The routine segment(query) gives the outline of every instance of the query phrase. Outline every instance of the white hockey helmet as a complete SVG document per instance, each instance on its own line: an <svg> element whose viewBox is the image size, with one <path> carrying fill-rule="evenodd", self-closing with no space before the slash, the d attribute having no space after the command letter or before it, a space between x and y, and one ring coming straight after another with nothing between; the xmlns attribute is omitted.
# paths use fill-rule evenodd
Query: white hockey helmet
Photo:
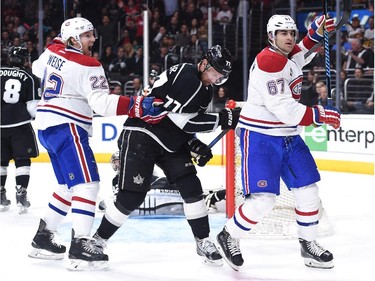
<svg viewBox="0 0 375 281"><path fill-rule="evenodd" d="M114 171L118 171L120 168L120 158L119 151L115 151L117 152L113 153L110 159L110 162L112 167Z"/></svg>
<svg viewBox="0 0 375 281"><path fill-rule="evenodd" d="M295 32L294 40L297 41L298 37L298 30L296 25L292 17L288 15L273 15L269 20L267 24L267 31L268 39L269 43L273 46L275 46L273 41L275 37L277 29L278 30L294 30Z"/></svg>
<svg viewBox="0 0 375 281"><path fill-rule="evenodd" d="M76 17L74 18L68 19L63 22L61 26L61 37L64 42L68 41L68 39L72 37L79 42L80 42L80 35L85 32L89 31L93 31L95 32L93 24L88 20L84 18L80 17Z"/></svg>

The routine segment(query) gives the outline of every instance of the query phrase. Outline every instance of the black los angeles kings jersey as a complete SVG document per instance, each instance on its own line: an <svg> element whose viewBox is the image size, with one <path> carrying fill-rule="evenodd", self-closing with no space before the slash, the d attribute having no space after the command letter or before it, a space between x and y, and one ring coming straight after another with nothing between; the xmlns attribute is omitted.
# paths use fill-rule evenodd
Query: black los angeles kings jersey
<svg viewBox="0 0 375 281"><path fill-rule="evenodd" d="M32 118L27 109L27 103L33 101L41 99L38 94L39 82L36 78L23 69L16 67L0 67L1 89L1 128L16 127L31 122Z"/></svg>
<svg viewBox="0 0 375 281"><path fill-rule="evenodd" d="M172 66L161 74L155 82L149 95L154 96L164 101L164 106L169 112L168 116L159 123L154 125L146 123L140 119L132 118L128 118L124 125L127 130L135 130L145 132L157 141L168 151L173 152L177 150L189 140L195 133L202 132L209 132L213 131L217 128L219 119L217 114L208 114L206 113L213 96L213 89L211 85L206 87L202 84L197 67L191 64L184 63L184 64Z"/></svg>

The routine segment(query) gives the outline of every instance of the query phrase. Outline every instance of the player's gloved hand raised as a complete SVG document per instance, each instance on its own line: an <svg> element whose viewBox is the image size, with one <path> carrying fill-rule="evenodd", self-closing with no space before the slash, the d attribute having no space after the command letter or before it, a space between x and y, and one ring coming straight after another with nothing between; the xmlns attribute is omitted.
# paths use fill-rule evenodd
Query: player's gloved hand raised
<svg viewBox="0 0 375 281"><path fill-rule="evenodd" d="M153 124L159 123L163 118L167 116L168 112L162 107L163 101L154 97L132 96L130 98L130 102L128 110L128 116L132 118L139 118L148 123Z"/></svg>
<svg viewBox="0 0 375 281"><path fill-rule="evenodd" d="M202 167L206 165L207 163L213 156L211 149L205 144L198 139L197 138L193 138L187 142L190 150L191 155L195 160L198 166Z"/></svg>
<svg viewBox="0 0 375 281"><path fill-rule="evenodd" d="M325 29L329 32L333 31L335 28L334 19L332 18L326 18L325 14L320 16L316 17L309 27L308 30L308 34L309 38L315 42L317 42L321 41L324 35L323 32L323 27L325 24Z"/></svg>
<svg viewBox="0 0 375 281"><path fill-rule="evenodd" d="M222 130L229 129L234 129L237 125L239 119L241 108L233 108L235 109L223 108L219 113L219 125L221 125Z"/></svg>
<svg viewBox="0 0 375 281"><path fill-rule="evenodd" d="M313 121L315 126L320 126L324 124L331 125L334 129L338 129L340 126L341 119L341 115L339 111L335 107L328 105L326 106L316 105L312 107L313 111Z"/></svg>

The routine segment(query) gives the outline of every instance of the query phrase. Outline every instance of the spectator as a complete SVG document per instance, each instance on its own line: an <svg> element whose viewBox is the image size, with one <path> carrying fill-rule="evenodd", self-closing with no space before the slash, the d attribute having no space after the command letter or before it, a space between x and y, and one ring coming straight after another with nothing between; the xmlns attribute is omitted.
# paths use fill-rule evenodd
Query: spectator
<svg viewBox="0 0 375 281"><path fill-rule="evenodd" d="M132 43L127 43L122 46L124 50L124 55L125 59L130 59L134 54L134 47Z"/></svg>
<svg viewBox="0 0 375 281"><path fill-rule="evenodd" d="M201 45L204 52L206 52L208 48L208 30L206 26L207 25L201 25L198 29L198 36L200 44Z"/></svg>
<svg viewBox="0 0 375 281"><path fill-rule="evenodd" d="M10 47L12 46L12 41L9 36L9 31L7 30L3 30L1 34L1 41L2 57L5 59L1 61L5 62L7 60Z"/></svg>
<svg viewBox="0 0 375 281"><path fill-rule="evenodd" d="M114 80L118 80L124 82L125 77L127 74L127 69L126 60L124 54L124 48L120 47L117 50L117 54L116 58L112 61L109 67L110 78Z"/></svg>
<svg viewBox="0 0 375 281"><path fill-rule="evenodd" d="M192 18L194 19L191 19L189 27L190 33L190 35L195 34L199 33L198 32L198 20L196 18Z"/></svg>
<svg viewBox="0 0 375 281"><path fill-rule="evenodd" d="M108 15L104 15L102 18L102 22L101 23L97 28L98 36L101 37L101 42L102 46L112 45L115 39L115 29L114 25L111 21L110 17Z"/></svg>
<svg viewBox="0 0 375 281"><path fill-rule="evenodd" d="M18 34L19 37L22 38L24 34L27 30L27 29L23 23L21 21L19 16L15 16L14 19L14 25L15 29Z"/></svg>
<svg viewBox="0 0 375 281"><path fill-rule="evenodd" d="M122 35L120 39L117 43L117 47L124 46L125 44L132 43L132 39L130 37L129 30L127 30L126 28L122 30Z"/></svg>
<svg viewBox="0 0 375 281"><path fill-rule="evenodd" d="M109 75L109 67L111 63L116 57L117 56L113 53L113 49L111 45L109 45L105 47L105 49L100 58L100 61L104 69L107 76Z"/></svg>
<svg viewBox="0 0 375 281"><path fill-rule="evenodd" d="M371 97L367 99L363 113L366 114L374 114L374 92L373 90Z"/></svg>
<svg viewBox="0 0 375 281"><path fill-rule="evenodd" d="M351 69L352 70L359 67L363 69L368 68L373 68L374 66L374 54L372 50L366 49L364 48L360 39L354 38L355 39L350 39L351 46L351 50L349 50L348 55L346 59L343 64L343 68L347 71Z"/></svg>
<svg viewBox="0 0 375 281"><path fill-rule="evenodd" d="M351 23L348 22L346 25L347 31L348 31L348 35L350 39L353 38L357 38L358 34L363 34L364 32L364 31L360 25L360 21L358 17L353 17Z"/></svg>
<svg viewBox="0 0 375 281"><path fill-rule="evenodd" d="M215 92L213 99L213 111L215 112L219 112L224 108L226 104L229 99L229 92L228 88L224 86L220 86Z"/></svg>
<svg viewBox="0 0 375 281"><path fill-rule="evenodd" d="M340 38L340 50L339 50L341 54L341 62L342 60L343 62L347 55L347 53L351 48L351 44L348 42L346 33L343 33ZM331 56L332 58L336 58L336 54L337 46L335 43L331 49ZM333 60L335 64L335 62L337 61Z"/></svg>
<svg viewBox="0 0 375 281"><path fill-rule="evenodd" d="M127 59L128 70L130 75L132 76L135 75L142 76L143 74L143 48L139 46L138 45L135 52L131 58Z"/></svg>
<svg viewBox="0 0 375 281"><path fill-rule="evenodd" d="M184 47L189 44L190 40L190 37L188 27L186 24L182 24L180 28L180 32L176 35L175 43L176 41L176 46L180 47Z"/></svg>
<svg viewBox="0 0 375 281"><path fill-rule="evenodd" d="M190 37L190 41L188 45L185 47L184 52L184 60L190 63L197 63L200 59L202 57L203 53L204 52L199 40L198 39L198 35L196 34L192 34Z"/></svg>
<svg viewBox="0 0 375 281"><path fill-rule="evenodd" d="M161 65L159 66L164 66L165 62L165 58L168 53L168 46L165 45L161 45L159 48L159 52L158 52L151 57L150 62L154 64Z"/></svg>
<svg viewBox="0 0 375 281"><path fill-rule="evenodd" d="M170 21L167 26L167 33L175 36L180 31L180 27L178 22L178 18L176 16L172 16L170 19Z"/></svg>
<svg viewBox="0 0 375 281"><path fill-rule="evenodd" d="M134 91L132 95L135 96L142 96L143 90L141 79L140 77L134 77L133 79L133 83Z"/></svg>
<svg viewBox="0 0 375 281"><path fill-rule="evenodd" d="M216 16L214 21L217 23L222 24L227 24L231 22L233 17L233 14L231 10L227 1L225 1L221 3L220 9Z"/></svg>
<svg viewBox="0 0 375 281"><path fill-rule="evenodd" d="M141 9L139 5L136 4L134 0L127 0L129 1L125 1L125 4L123 8L127 16L136 16L140 14L141 13Z"/></svg>
<svg viewBox="0 0 375 281"><path fill-rule="evenodd" d="M159 31L153 39L152 44L152 48L159 48L162 42L162 38L167 34L167 30L166 29L164 26L160 26Z"/></svg>
<svg viewBox="0 0 375 281"><path fill-rule="evenodd" d="M39 55L37 49L35 47L34 43L30 40L29 39L26 43L26 47L29 53L30 57L30 61L31 63L37 59L38 59Z"/></svg>
<svg viewBox="0 0 375 281"><path fill-rule="evenodd" d="M374 39L374 16L370 16L368 20L369 28L365 29L365 31L364 36L366 40L371 40L373 43Z"/></svg>
<svg viewBox="0 0 375 281"><path fill-rule="evenodd" d="M320 46L320 47L317 53L310 63L306 66L305 67L313 68L315 71L318 70L325 70L325 50L324 46ZM333 67L332 63L332 59L331 62L331 67Z"/></svg>
<svg viewBox="0 0 375 281"><path fill-rule="evenodd" d="M311 107L318 104L318 101L319 95L316 89L316 84L318 77L318 76L314 71L313 69L310 69L307 74L307 80L305 86L304 84L302 85L300 103L305 105Z"/></svg>
<svg viewBox="0 0 375 281"><path fill-rule="evenodd" d="M192 21L194 19L196 19L198 24L203 17L203 15L200 9L198 9L193 1L189 1L187 4L186 9L181 11L181 12L182 23L185 23L189 25Z"/></svg>
<svg viewBox="0 0 375 281"><path fill-rule="evenodd" d="M360 68L356 68L354 71L354 78L350 79L346 84L346 105L344 101L344 111L358 113L362 113L365 108L366 103L368 99L369 99L373 92L373 80L369 79L364 79L363 74L364 76L364 71Z"/></svg>
<svg viewBox="0 0 375 281"><path fill-rule="evenodd" d="M115 85L111 91L110 94L119 95L123 95L123 89L121 83L120 83L116 85Z"/></svg>
<svg viewBox="0 0 375 281"><path fill-rule="evenodd" d="M318 104L324 106L328 105L328 96L327 87L325 83L321 81L318 81L316 84L316 91L318 94Z"/></svg>

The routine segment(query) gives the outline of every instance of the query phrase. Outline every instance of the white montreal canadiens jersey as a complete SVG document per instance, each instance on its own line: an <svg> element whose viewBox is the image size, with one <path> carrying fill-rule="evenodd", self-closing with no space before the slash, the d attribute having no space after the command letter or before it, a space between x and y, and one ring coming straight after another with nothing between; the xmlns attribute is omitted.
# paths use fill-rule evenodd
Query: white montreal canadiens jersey
<svg viewBox="0 0 375 281"><path fill-rule="evenodd" d="M100 63L96 59L82 54L76 50L72 49L66 49L64 45L60 44L55 44L48 47L33 64L32 69L34 74L42 79L43 92L42 99L38 105L35 122L36 129L43 130L50 127L66 123L74 123L86 130L92 136L92 125L93 111L97 114L105 116L110 115L116 115L116 113L119 96L115 95L109 95L109 88L104 71Z"/></svg>
<svg viewBox="0 0 375 281"><path fill-rule="evenodd" d="M304 58L304 53L297 44L291 54L292 58L287 58L277 53L270 48L266 48L259 53L251 66L249 73L248 98L241 111L238 127L239 127L269 135L280 136L296 135L300 133L300 128L299 123L302 119L306 111L306 106L297 102L300 98L303 77L302 70L303 65L307 63Z"/></svg>

